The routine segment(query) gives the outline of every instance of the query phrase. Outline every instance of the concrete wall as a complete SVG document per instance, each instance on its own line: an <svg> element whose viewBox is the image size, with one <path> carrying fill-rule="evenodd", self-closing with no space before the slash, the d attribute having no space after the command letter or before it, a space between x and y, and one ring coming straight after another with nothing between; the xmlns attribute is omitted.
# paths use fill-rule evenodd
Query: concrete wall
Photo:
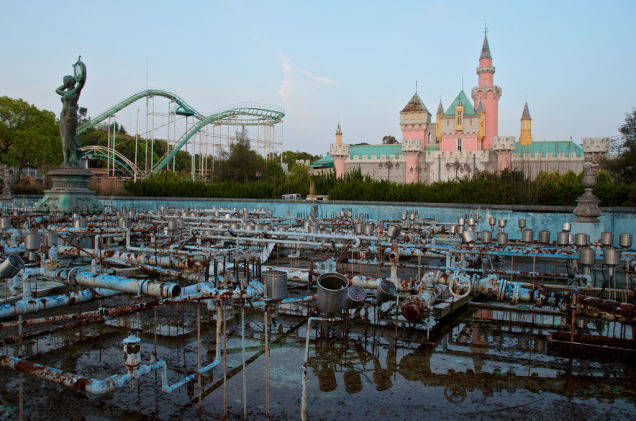
<svg viewBox="0 0 636 421"><path fill-rule="evenodd" d="M488 229L488 217L505 218L508 222L505 230L511 238L519 238L518 220L522 218L526 219L527 227L535 231L535 239L539 230L545 229L549 230L554 241L564 222L573 222L575 218L572 213L573 207L532 206L511 206L493 205L377 202L329 201L319 203L320 216L330 216L338 213L344 208L351 208L354 214L363 215L373 218L400 220L402 212L417 211L420 217L431 218L443 223L456 223L459 217L476 216L479 212L480 220L478 230ZM104 204L118 207L125 206L131 208L158 209L162 206L185 208L209 209L214 206L221 208L252 209L256 208L271 209L276 217L295 217L300 213L309 213L312 202L300 201L241 199L142 198L133 198L117 197L115 198L100 198ZM631 233L636 239L636 208L602 208L603 213L598 224L586 224L592 232L610 231L615 233L615 243L620 233ZM16 205L33 205L40 197L29 196L13 199ZM598 235L591 234L592 240L597 241Z"/></svg>
<svg viewBox="0 0 636 421"><path fill-rule="evenodd" d="M574 158L574 159L565 157L559 158L554 158L549 160L545 159L528 159L528 156L523 159L512 153L511 168L522 172L532 179L536 178L539 173L543 171L550 173L557 172L563 174L569 171L572 171L578 174L583 170L583 157Z"/></svg>

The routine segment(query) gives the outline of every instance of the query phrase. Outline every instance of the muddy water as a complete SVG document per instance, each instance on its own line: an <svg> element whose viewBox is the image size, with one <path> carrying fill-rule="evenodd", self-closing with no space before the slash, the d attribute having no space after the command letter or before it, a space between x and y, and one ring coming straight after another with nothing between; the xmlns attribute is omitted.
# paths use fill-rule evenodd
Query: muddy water
<svg viewBox="0 0 636 421"><path fill-rule="evenodd" d="M374 328L370 320L333 325L325 324L312 328L308 365L308 414L310 419L459 419L565 419L590 418L635 419L636 388L634 366L596 358L570 358L566 355L554 355L547 343L547 334L565 322L551 316L541 317L473 309L440 330L429 332L391 325ZM238 312L229 311L227 323L225 383L223 363L202 378L200 392L196 380L168 395L161 392L161 377L155 374L147 375L136 384L103 397L94 397L7 370L0 370L0 411L8 419L16 418L21 404L26 419L177 419L240 418L243 413L243 377L245 373L248 417L261 418L265 415L265 362L262 312L247 312L245 348L246 370L241 370L241 327ZM196 335L196 312L190 309L159 311L156 330L152 314L40 339L25 345L25 353L31 360L90 377L99 378L125 371L121 343L130 330L116 324L142 326L142 351L145 361L156 350L157 358L166 360L170 384L196 370L198 348L202 365L212 361L215 355L215 329L214 312L203 311L200 349ZM269 363L269 414L276 419L299 419L300 412L306 323L302 317L281 314L272 324ZM584 329L593 330L600 327L590 323Z"/></svg>

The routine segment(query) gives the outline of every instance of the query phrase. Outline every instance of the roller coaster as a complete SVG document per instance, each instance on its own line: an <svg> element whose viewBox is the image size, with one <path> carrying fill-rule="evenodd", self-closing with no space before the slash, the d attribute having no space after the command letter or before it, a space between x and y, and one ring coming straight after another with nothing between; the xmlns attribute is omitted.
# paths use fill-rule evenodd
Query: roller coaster
<svg viewBox="0 0 636 421"><path fill-rule="evenodd" d="M147 169L138 168L135 162L116 151L114 147L107 147L94 145L81 147L85 158L89 160L106 160L111 162L112 168L116 167L129 177L136 173L137 178L142 178L165 169L167 165L188 143L191 139L209 125L220 126L255 126L272 127L282 122L285 113L282 109L263 104L241 103L225 107L209 115L202 114L189 104L177 94L161 89L146 89L131 95L79 126L77 132L81 134L105 121L127 107L142 99L158 97L163 97L176 104L173 113L180 116L193 117L196 122L191 126L186 128L182 135L174 140L174 144L169 144L165 154L156 162Z"/></svg>

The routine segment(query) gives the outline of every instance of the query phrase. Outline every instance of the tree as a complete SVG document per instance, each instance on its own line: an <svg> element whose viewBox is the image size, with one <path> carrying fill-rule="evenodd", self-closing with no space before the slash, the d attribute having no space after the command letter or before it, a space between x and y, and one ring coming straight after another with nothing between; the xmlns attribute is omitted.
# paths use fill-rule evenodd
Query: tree
<svg viewBox="0 0 636 421"><path fill-rule="evenodd" d="M279 162L275 160L269 160L266 164L264 177L264 180L279 184L285 176L284 171Z"/></svg>
<svg viewBox="0 0 636 421"><path fill-rule="evenodd" d="M614 146L615 157L605 160L604 165L617 181L621 181L630 184L636 183L636 172L634 167L636 164L636 109L626 116L625 123L618 129L621 134L621 138L618 144Z"/></svg>
<svg viewBox="0 0 636 421"><path fill-rule="evenodd" d="M389 135L382 137L382 144L398 144L398 142L394 136Z"/></svg>
<svg viewBox="0 0 636 421"><path fill-rule="evenodd" d="M258 180L265 174L265 160L257 153L249 148L249 140L245 137L241 136L230 146L230 150L226 159L220 162L220 166L219 177L222 181L226 180L239 181Z"/></svg>
<svg viewBox="0 0 636 421"><path fill-rule="evenodd" d="M44 171L62 162L61 143L54 113L46 110L41 110L21 99L13 99L5 96L0 98L0 156L2 161L10 166L17 166L19 171L25 167L33 167Z"/></svg>
<svg viewBox="0 0 636 421"><path fill-rule="evenodd" d="M290 168L299 160L309 160L310 162L320 158L320 156L309 154L311 153L296 151L285 151L281 153L282 159L284 163L288 164L288 168Z"/></svg>

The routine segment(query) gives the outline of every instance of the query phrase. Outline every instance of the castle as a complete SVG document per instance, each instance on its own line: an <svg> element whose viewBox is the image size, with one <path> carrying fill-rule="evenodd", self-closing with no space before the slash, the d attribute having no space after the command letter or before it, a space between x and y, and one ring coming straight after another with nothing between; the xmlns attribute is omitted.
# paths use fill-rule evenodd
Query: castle
<svg viewBox="0 0 636 421"><path fill-rule="evenodd" d="M494 66L487 37L485 33L477 69L478 83L471 91L471 100L462 89L445 110L441 100L438 106L434 123L430 112L416 92L400 112L401 144L361 145L342 144L342 130L339 122L336 132L336 143L330 145L330 154L309 165L313 173L334 169L338 177L343 177L346 172L359 169L364 175L400 183L410 183L444 181L470 177L481 171L495 172L510 169L521 171L531 178L535 178L540 172L582 172L584 160L598 161L608 151L609 138L582 138L582 147L572 141L533 141L531 127L532 121L527 101L522 109L519 141L513 136L498 136L498 108L503 89L494 84Z"/></svg>

